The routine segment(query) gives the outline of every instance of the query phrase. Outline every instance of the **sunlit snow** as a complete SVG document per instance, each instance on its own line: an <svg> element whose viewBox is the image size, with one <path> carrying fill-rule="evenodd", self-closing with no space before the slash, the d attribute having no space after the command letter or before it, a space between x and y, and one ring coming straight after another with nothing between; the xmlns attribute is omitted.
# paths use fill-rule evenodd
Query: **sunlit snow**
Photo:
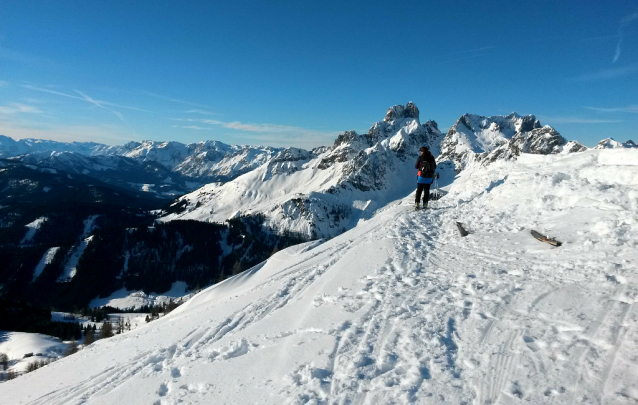
<svg viewBox="0 0 638 405"><path fill-rule="evenodd" d="M635 403L638 399L638 325L636 264L638 260L638 151L626 149L612 149L553 156L523 155L516 161L500 161L485 167L470 162L443 198L424 212L413 211L413 193L388 205L370 219L324 243L311 242L280 251L264 263L203 291L167 316L119 336L96 342L78 353L2 385L0 403L32 404L103 403L149 404L180 403L368 403ZM557 248L532 238L531 228L564 242ZM460 221L471 234L462 239L454 223Z"/></svg>

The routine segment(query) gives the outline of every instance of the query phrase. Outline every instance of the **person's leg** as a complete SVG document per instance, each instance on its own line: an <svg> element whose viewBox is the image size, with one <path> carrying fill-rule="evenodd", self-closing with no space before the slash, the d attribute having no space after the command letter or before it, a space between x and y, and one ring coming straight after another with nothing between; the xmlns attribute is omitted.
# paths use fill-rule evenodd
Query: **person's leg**
<svg viewBox="0 0 638 405"><path fill-rule="evenodd" d="M432 186L429 184L423 184L423 193L424 191L423 198L423 203L424 207L426 207L429 201L430 186Z"/></svg>
<svg viewBox="0 0 638 405"><path fill-rule="evenodd" d="M423 190L423 184L419 183L417 183L417 188L416 193L415 204L417 204L419 203L421 199L421 195Z"/></svg>

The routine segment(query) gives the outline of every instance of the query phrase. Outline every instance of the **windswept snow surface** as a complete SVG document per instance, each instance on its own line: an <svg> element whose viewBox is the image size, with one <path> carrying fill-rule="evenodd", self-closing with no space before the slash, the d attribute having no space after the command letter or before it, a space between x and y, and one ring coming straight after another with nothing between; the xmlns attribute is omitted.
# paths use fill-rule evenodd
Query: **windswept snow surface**
<svg viewBox="0 0 638 405"><path fill-rule="evenodd" d="M262 264L201 292L169 315L129 333L97 342L76 354L2 385L0 403L67 404L280 403L476 403L635 403L638 399L638 248L638 154L637 150L590 150L579 154L546 156L522 155L518 160L497 162L486 168L472 164L456 179L447 195L425 212L413 212L411 195L387 207L352 230L322 244L304 244L281 251ZM530 228L552 235L564 243L559 249L531 237ZM463 222L471 235L461 239L455 221Z"/></svg>

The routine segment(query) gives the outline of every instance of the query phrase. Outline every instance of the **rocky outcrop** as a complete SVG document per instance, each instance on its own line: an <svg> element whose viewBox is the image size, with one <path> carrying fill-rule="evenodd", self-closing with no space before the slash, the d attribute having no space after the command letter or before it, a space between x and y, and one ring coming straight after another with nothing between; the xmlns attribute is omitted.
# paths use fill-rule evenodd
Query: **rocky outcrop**
<svg viewBox="0 0 638 405"><path fill-rule="evenodd" d="M514 159L522 153L539 154L547 155L547 154L570 153L586 150L587 148L577 142L573 141L569 142L550 126L545 126L541 128L535 128L526 132L520 132L515 135L504 144L490 152L481 153L476 156L477 161L484 163L492 163L499 160L505 160Z"/></svg>
<svg viewBox="0 0 638 405"><path fill-rule="evenodd" d="M394 121L402 119L419 119L419 110L413 102L409 102L404 106L400 105L396 105L389 108L383 121L386 122Z"/></svg>
<svg viewBox="0 0 638 405"><path fill-rule="evenodd" d="M559 138L547 134L554 130L550 127L543 127L534 115L522 116L514 113L504 116L492 116L488 117L471 114L465 114L456 121L441 142L441 153L437 159L439 163L452 167L457 173L464 169L469 160L478 154L489 155L496 159L500 156L517 156L522 149L536 150L540 152L542 148L547 146L541 139L545 137L553 138L557 143ZM495 154L490 154L498 150Z"/></svg>

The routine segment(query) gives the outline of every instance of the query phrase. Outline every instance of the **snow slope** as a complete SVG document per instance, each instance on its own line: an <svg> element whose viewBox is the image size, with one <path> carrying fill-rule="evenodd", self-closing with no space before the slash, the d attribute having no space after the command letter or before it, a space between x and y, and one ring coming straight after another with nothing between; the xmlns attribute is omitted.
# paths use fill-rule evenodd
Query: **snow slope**
<svg viewBox="0 0 638 405"><path fill-rule="evenodd" d="M0 331L0 353L6 354L9 359L9 370L22 373L26 370L28 365L33 362L51 359L56 359L61 357L69 345L54 337L37 333L14 332ZM0 403L5 404L12 403L3 398ZM31 356L26 358L23 356L31 354Z"/></svg>
<svg viewBox="0 0 638 405"><path fill-rule="evenodd" d="M390 205L355 228L322 244L314 242L280 251L264 263L201 292L167 316L124 335L97 342L74 355L2 385L0 403L71 404L280 403L558 403L635 403L638 399L638 248L638 151L627 148L548 156L522 154L517 160L498 161L486 167L470 163L443 198L425 212L413 212L410 195ZM552 235L564 243L559 249L538 241L529 234L531 228ZM454 221L462 221L471 235L460 237Z"/></svg>
<svg viewBox="0 0 638 405"><path fill-rule="evenodd" d="M153 306L154 305L160 305L164 303L168 303L171 299L176 300L181 298L188 299L192 293L188 293L186 283L182 281L178 281L173 283L170 290L160 294L152 293L148 294L141 290L137 291L130 291L123 288L104 298L95 298L89 304L89 308L95 308L105 306L122 309L135 309L145 305Z"/></svg>
<svg viewBox="0 0 638 405"><path fill-rule="evenodd" d="M83 221L84 227L83 233L79 240L72 248L64 266L62 274L58 277L57 282L70 282L77 272L77 266L81 257L89 243L90 243L93 237L91 233L95 228L95 221L100 215L92 215Z"/></svg>

